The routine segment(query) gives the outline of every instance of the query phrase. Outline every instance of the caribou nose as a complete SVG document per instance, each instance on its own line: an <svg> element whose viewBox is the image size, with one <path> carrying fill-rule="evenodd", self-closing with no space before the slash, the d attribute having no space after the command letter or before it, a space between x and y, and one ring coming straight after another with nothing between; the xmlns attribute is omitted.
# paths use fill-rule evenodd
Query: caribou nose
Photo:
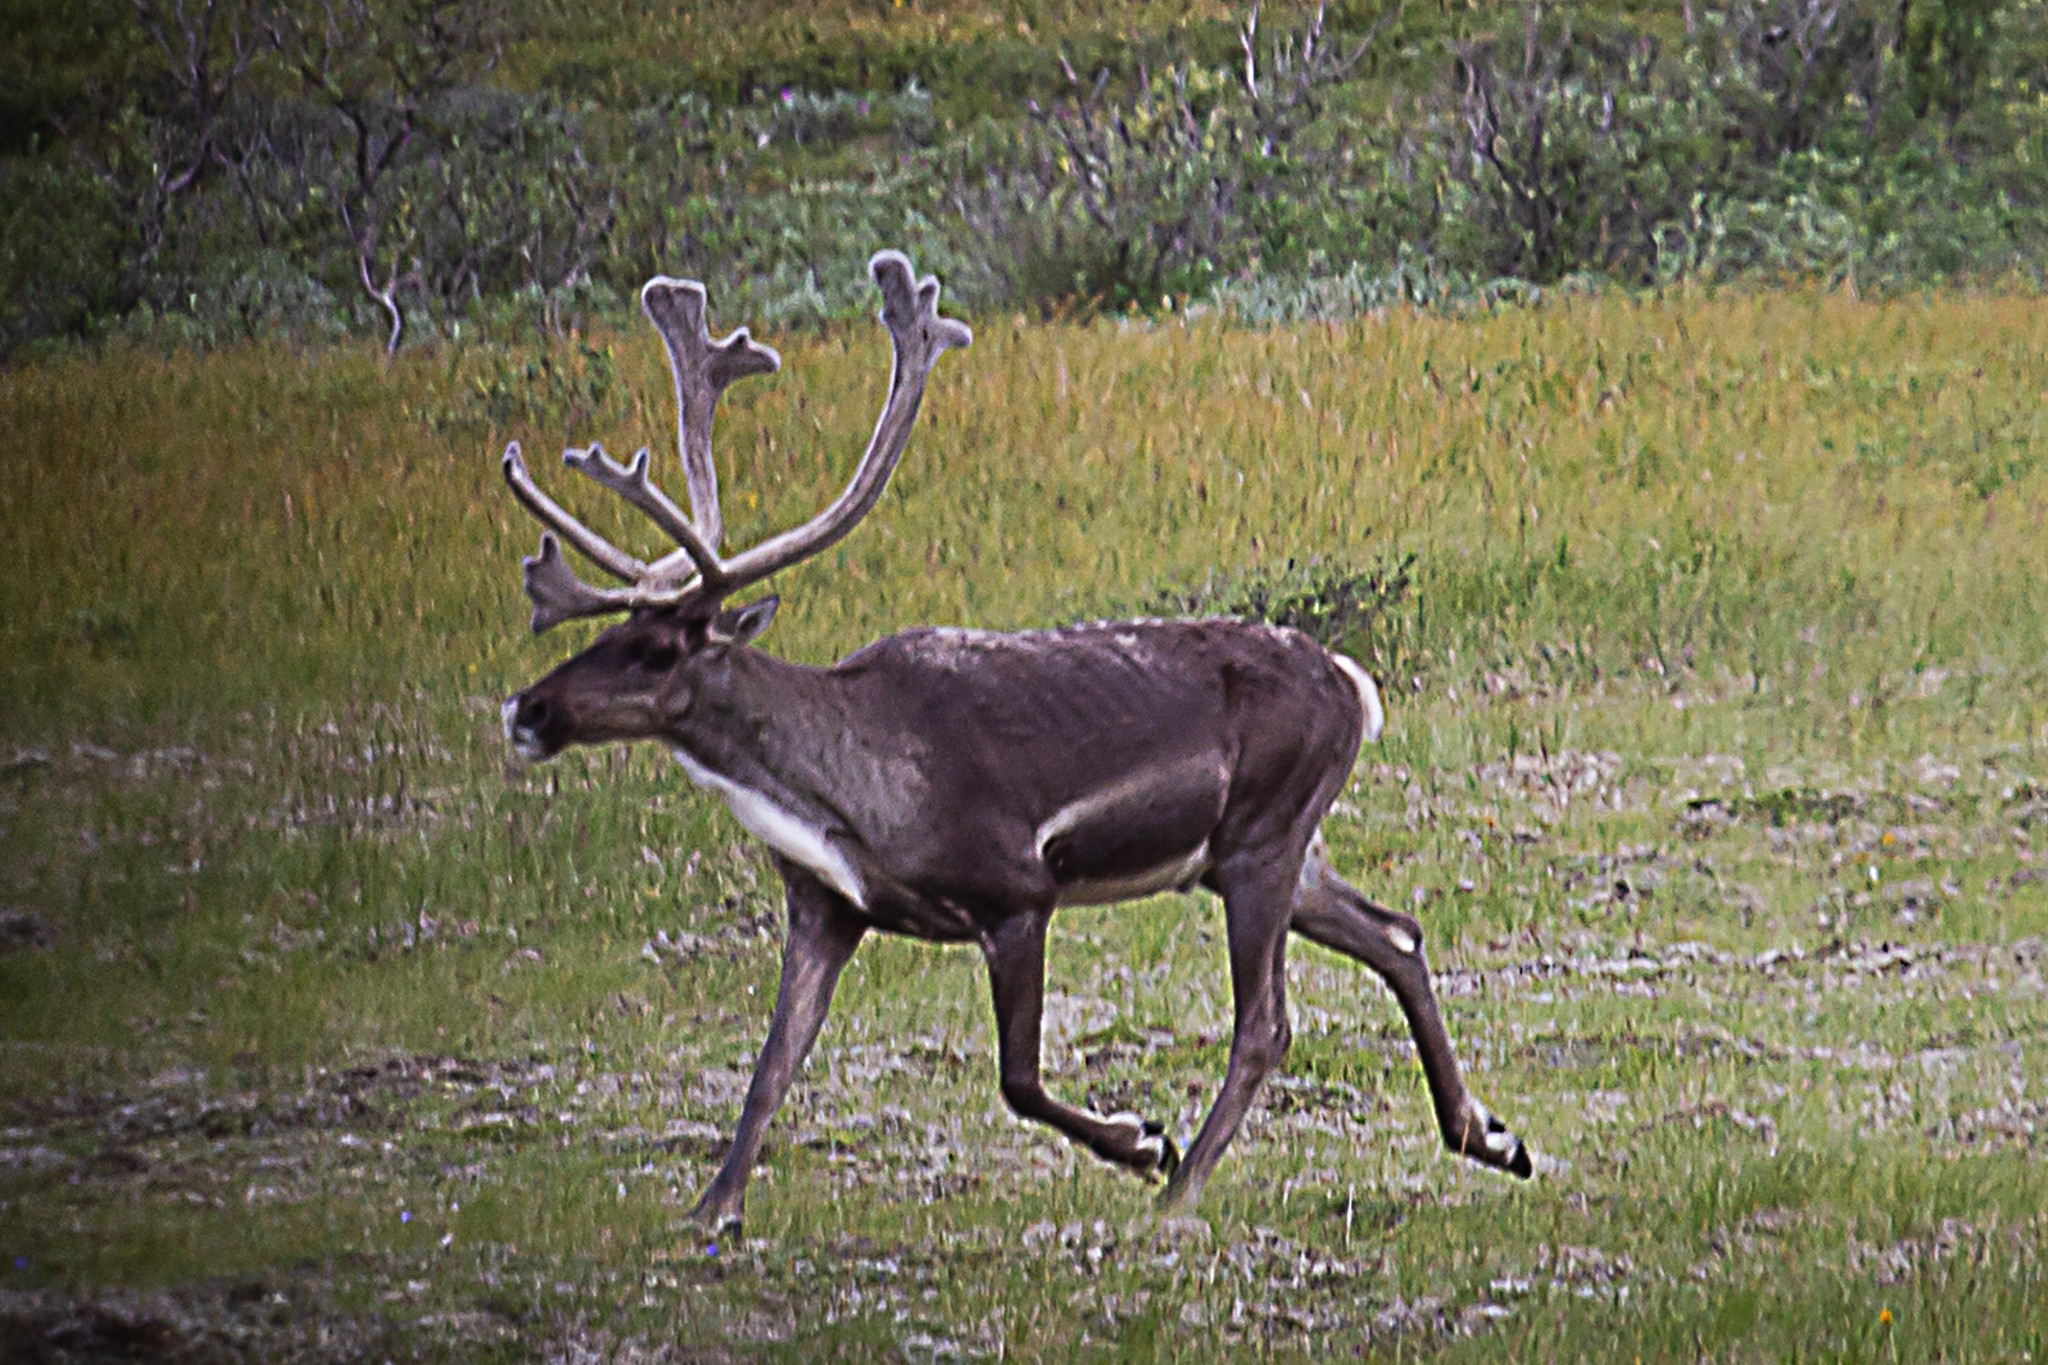
<svg viewBox="0 0 2048 1365"><path fill-rule="evenodd" d="M537 738L547 727L552 717L554 707L542 697L522 693L507 700L500 711L506 737L516 744Z"/></svg>
<svg viewBox="0 0 2048 1365"><path fill-rule="evenodd" d="M552 715L552 707L544 697L522 694L510 699L505 703L502 713L507 737L516 741L522 736L536 736L545 729Z"/></svg>
<svg viewBox="0 0 2048 1365"><path fill-rule="evenodd" d="M501 720L506 738L521 757L531 762L543 761L552 755L554 748L544 736L553 714L553 706L544 699L528 694L520 694L507 700L501 708Z"/></svg>

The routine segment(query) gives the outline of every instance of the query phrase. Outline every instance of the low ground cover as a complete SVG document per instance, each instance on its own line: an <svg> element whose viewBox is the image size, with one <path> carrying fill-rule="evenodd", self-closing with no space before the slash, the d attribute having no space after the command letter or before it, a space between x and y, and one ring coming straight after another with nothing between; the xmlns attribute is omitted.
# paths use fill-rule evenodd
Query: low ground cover
<svg viewBox="0 0 2048 1365"><path fill-rule="evenodd" d="M229 347L203 356L113 348L0 373L0 414L21 452L0 471L0 574L15 587L0 627L0 1341L17 1354L293 1357L1220 1356L1328 1351L1518 1359L2040 1358L2048 1021L2048 628L2035 603L2048 556L2048 307L2037 297L1792 292L1581 298L1454 321L1397 311L1342 324L1254 332L1214 320L1082 327L982 318L975 347L939 373L897 485L858 536L788 577L770 648L817 662L921 620L1015 627L1175 601L1190 609L1358 600L1317 616L1385 680L1391 721L1330 823L1337 864L1426 923L1450 1024L1478 1089L1547 1159L1522 1186L1441 1156L1392 1002L1361 971L1306 946L1292 954L1295 1049L1210 1188L1202 1229L1147 1223L1148 1191L1007 1116L995 1087L986 990L974 954L880 940L864 948L757 1178L744 1237L709 1248L679 1221L717 1159L772 997L779 918L772 876L732 823L652 754L595 751L532 772L507 767L496 701L567 648L524 636L515 565L532 532L495 479L503 441L664 445L674 431L657 346L637 329L516 350ZM1229 1001L1213 903L1170 897L1057 921L1046 1059L1056 1089L1192 1125L1220 1073ZM721 424L727 512L741 541L818 506L862 444L885 378L882 337L867 326L794 340L777 381L734 391Z"/></svg>

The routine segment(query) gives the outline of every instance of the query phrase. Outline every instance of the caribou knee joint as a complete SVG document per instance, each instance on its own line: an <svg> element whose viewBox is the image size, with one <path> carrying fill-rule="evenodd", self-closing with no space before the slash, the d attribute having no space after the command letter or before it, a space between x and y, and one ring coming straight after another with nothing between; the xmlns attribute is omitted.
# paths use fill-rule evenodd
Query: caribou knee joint
<svg viewBox="0 0 2048 1365"><path fill-rule="evenodd" d="M1263 1078L1276 1070L1284 1057L1290 1040L1284 1025L1263 1038L1255 1040L1248 1039L1233 1048L1233 1063L1240 1062L1252 1076Z"/></svg>

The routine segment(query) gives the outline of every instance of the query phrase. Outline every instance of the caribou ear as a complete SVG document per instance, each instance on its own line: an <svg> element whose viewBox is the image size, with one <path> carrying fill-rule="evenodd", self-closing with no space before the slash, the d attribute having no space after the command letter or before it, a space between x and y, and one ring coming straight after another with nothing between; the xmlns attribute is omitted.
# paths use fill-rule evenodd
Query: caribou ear
<svg viewBox="0 0 2048 1365"><path fill-rule="evenodd" d="M746 606L719 612L713 619L708 630L708 638L712 641L744 646L760 635L770 624L779 605L779 596L771 595Z"/></svg>

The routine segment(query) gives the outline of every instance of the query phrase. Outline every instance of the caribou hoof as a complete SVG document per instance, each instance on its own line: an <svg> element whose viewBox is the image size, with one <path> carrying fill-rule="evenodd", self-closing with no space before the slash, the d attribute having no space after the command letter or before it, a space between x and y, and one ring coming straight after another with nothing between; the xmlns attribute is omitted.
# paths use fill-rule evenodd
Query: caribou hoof
<svg viewBox="0 0 2048 1365"><path fill-rule="evenodd" d="M1532 1153L1500 1120L1482 1105L1472 1100L1461 1119L1446 1124L1441 1131L1448 1149L1481 1164L1505 1171L1519 1178L1527 1179L1533 1175L1535 1167Z"/></svg>
<svg viewBox="0 0 2048 1365"><path fill-rule="evenodd" d="M706 1242L707 1254L716 1254L719 1242L736 1243L744 1236L741 1209L712 1207L707 1199L699 1203L686 1218L685 1222L697 1239Z"/></svg>
<svg viewBox="0 0 2048 1365"><path fill-rule="evenodd" d="M1181 1153L1162 1125L1147 1120L1142 1127L1143 1135L1138 1145L1141 1153L1152 1158L1152 1168L1145 1173L1150 1177L1163 1179L1170 1178L1180 1165Z"/></svg>
<svg viewBox="0 0 2048 1365"><path fill-rule="evenodd" d="M1132 1136L1125 1140L1120 1133L1114 1146L1094 1146L1097 1154L1115 1163L1127 1166L1150 1179L1169 1178L1180 1164L1180 1152L1162 1125L1132 1113L1119 1113L1104 1120L1117 1128L1128 1130Z"/></svg>
<svg viewBox="0 0 2048 1365"><path fill-rule="evenodd" d="M1504 1170L1520 1179L1528 1179L1534 1175L1534 1164L1532 1154L1524 1143L1509 1131L1501 1120L1489 1114L1479 1151L1467 1153L1484 1163Z"/></svg>

